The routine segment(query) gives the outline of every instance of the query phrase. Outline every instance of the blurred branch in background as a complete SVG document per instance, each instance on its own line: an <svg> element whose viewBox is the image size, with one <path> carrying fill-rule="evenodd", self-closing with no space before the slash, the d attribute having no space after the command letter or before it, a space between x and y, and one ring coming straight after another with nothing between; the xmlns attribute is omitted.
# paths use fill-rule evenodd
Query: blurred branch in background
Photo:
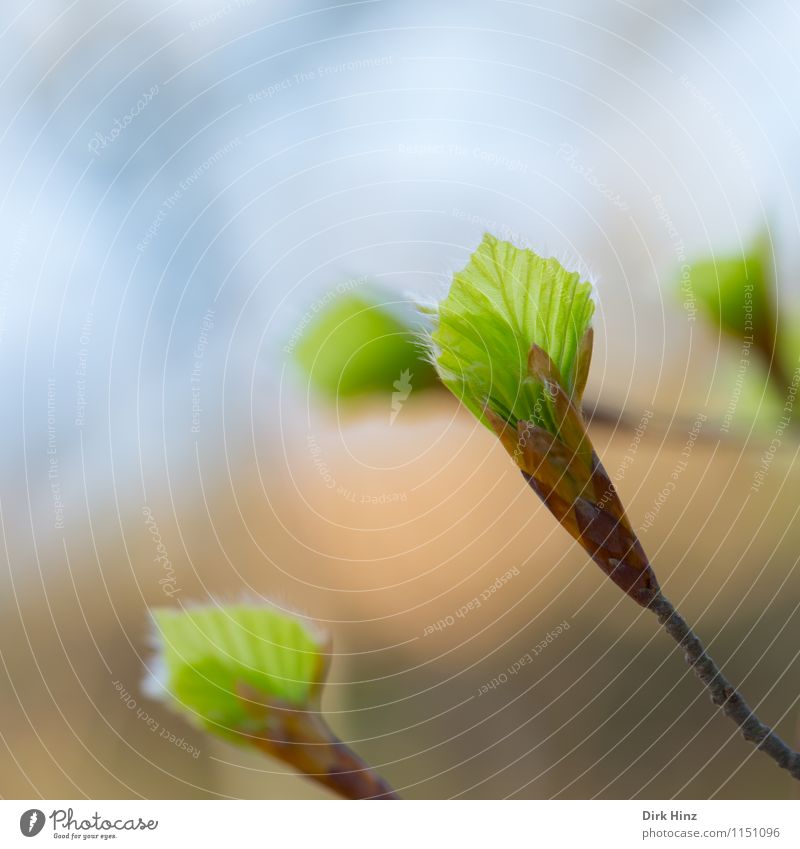
<svg viewBox="0 0 800 849"><path fill-rule="evenodd" d="M776 298L777 292L773 244L769 232L764 232L741 254L709 257L695 261L682 276L681 291L684 298L696 300L708 325L723 335L733 356L738 348L741 364L748 364L752 351L764 367L774 390L784 403L792 407L800 378L798 363L800 323L789 316L779 314ZM792 426L797 427L799 423L796 419Z"/></svg>

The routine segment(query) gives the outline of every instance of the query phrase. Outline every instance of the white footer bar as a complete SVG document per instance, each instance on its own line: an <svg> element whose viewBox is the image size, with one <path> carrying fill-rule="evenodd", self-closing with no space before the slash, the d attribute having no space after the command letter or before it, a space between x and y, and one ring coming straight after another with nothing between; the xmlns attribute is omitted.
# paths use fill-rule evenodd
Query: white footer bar
<svg viewBox="0 0 800 849"><path fill-rule="evenodd" d="M800 801L454 801L398 802L220 801L0 801L0 847L79 844L154 847L287 847L292 846L352 849L362 846L410 849L445 846L503 848L508 846L620 848L638 846L692 846L800 847Z"/></svg>

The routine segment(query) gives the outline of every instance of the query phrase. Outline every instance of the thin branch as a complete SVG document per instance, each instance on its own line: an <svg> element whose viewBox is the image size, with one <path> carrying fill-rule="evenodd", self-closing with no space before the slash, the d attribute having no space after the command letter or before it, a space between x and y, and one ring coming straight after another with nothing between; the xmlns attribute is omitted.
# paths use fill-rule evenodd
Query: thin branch
<svg viewBox="0 0 800 849"><path fill-rule="evenodd" d="M738 725L744 738L755 745L795 778L800 780L800 754L792 749L768 726L761 722L739 693L724 676L693 631L668 600L660 592L648 607L655 614L667 633L684 649L686 661L710 692L712 702L721 707L725 715Z"/></svg>
<svg viewBox="0 0 800 849"><path fill-rule="evenodd" d="M386 781L333 733L317 705L308 709L300 709L276 699L264 701L263 695L247 684L240 683L236 685L244 708L260 727L258 731L241 732L242 741L273 757L280 759L308 778L316 781L346 799L396 799L400 798Z"/></svg>
<svg viewBox="0 0 800 849"><path fill-rule="evenodd" d="M270 756L279 758L296 769L306 777L321 784L344 799L359 800L373 799L395 800L400 798L389 784L346 745L328 731L325 742L306 743L302 741L285 742L267 739L251 738L250 742Z"/></svg>

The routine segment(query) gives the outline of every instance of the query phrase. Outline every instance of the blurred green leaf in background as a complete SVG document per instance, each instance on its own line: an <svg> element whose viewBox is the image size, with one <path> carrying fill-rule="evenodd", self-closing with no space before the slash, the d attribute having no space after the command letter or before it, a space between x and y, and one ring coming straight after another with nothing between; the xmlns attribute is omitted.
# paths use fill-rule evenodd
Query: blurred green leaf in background
<svg viewBox="0 0 800 849"><path fill-rule="evenodd" d="M757 237L748 249L737 255L713 256L698 260L690 266L688 286L706 320L743 349L753 348L758 352L776 385L782 392L789 383L781 362L788 346L780 337L776 297L776 285L772 243L767 231Z"/></svg>
<svg viewBox="0 0 800 849"><path fill-rule="evenodd" d="M305 330L295 350L295 359L306 374L312 389L330 401L346 401L381 393L392 395L394 383L406 372L415 391L439 384L436 373L419 343L418 316L413 306L374 285L368 285L357 291L345 292L317 312Z"/></svg>

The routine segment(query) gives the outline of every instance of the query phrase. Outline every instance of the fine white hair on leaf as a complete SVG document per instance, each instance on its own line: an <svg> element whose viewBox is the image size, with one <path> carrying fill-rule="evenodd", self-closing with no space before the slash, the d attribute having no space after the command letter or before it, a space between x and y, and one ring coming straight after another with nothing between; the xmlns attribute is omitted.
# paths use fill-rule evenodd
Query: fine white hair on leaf
<svg viewBox="0 0 800 849"><path fill-rule="evenodd" d="M432 288L423 293L410 289L404 290L404 295L416 308L418 320L417 326L411 329L413 343L423 357L427 361L438 371L438 358L439 352L432 335L438 326L438 313L440 302L448 296L449 283L437 275Z"/></svg>
<svg viewBox="0 0 800 849"><path fill-rule="evenodd" d="M590 295L594 304L598 306L598 279L584 260L577 254L573 251L568 249L562 249L551 254L552 258L556 259L567 272L577 272L580 278L581 282L586 282L590 284L591 290Z"/></svg>
<svg viewBox="0 0 800 849"><path fill-rule="evenodd" d="M429 326L422 324L413 331L413 339L415 347L419 350L424 360L433 366L437 373L441 375L441 369L438 361L441 351L434 341L432 335L433 329Z"/></svg>

